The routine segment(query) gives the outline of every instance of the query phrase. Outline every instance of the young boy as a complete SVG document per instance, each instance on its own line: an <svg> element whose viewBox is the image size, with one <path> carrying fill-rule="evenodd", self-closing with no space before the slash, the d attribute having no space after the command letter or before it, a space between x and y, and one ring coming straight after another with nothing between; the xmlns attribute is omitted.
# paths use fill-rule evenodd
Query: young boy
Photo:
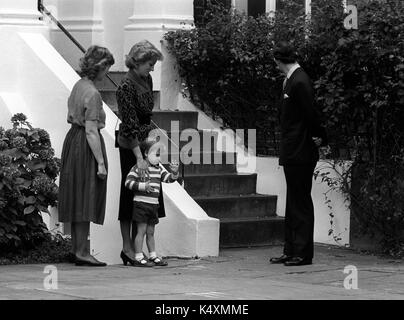
<svg viewBox="0 0 404 320"><path fill-rule="evenodd" d="M167 262L157 256L155 249L155 241L154 236L155 226L159 221L158 215L159 203L159 197L161 190L161 182L169 183L174 182L178 179L178 171L179 165L175 162L170 163L170 169L173 173L169 173L160 163L160 151L163 147L162 143L148 141L141 144L141 147L148 163L148 177L142 180L137 173L137 165L133 166L126 179L125 184L126 188L134 191L133 220L137 222L137 234L135 238L135 249L136 253L135 260L133 265L141 267L166 266ZM149 253L149 261L146 260L143 254L143 242L146 234L146 242Z"/></svg>

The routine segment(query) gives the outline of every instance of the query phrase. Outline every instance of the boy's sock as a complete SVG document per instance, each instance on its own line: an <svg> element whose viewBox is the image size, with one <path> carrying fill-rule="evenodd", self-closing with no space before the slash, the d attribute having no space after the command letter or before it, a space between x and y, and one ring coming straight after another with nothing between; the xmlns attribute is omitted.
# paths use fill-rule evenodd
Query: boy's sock
<svg viewBox="0 0 404 320"><path fill-rule="evenodd" d="M150 252L150 253L149 259L153 259L152 260L156 258L157 256L156 252L154 251L152 252Z"/></svg>
<svg viewBox="0 0 404 320"><path fill-rule="evenodd" d="M142 260L144 258L143 253L136 253L135 255L135 259L138 261Z"/></svg>

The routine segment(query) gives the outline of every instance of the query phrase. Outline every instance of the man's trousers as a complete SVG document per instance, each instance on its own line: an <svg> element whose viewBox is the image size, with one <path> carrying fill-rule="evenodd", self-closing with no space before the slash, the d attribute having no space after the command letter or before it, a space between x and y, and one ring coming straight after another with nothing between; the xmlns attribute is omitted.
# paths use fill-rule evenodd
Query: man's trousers
<svg viewBox="0 0 404 320"><path fill-rule="evenodd" d="M287 187L285 222L285 235L284 254L289 256L300 257L307 259L313 259L313 253L314 213L314 209L311 194L313 175L316 163L303 165L284 165L284 171Z"/></svg>

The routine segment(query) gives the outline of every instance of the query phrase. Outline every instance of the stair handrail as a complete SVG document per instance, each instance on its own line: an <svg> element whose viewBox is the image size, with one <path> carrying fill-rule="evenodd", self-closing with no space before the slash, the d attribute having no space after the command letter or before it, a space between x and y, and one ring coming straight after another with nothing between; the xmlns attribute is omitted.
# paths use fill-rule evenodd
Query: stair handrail
<svg viewBox="0 0 404 320"><path fill-rule="evenodd" d="M67 37L84 53L87 51L84 48L74 37L60 22L44 5L42 0L38 0L38 11L44 15L48 16ZM176 147L177 147L181 155L182 151L179 147L151 118L151 123ZM112 83L117 89L118 85L111 77L110 77L108 73L107 72L106 76ZM182 178L184 178L184 165L182 165ZM114 112L117 116L119 118L120 118L119 114Z"/></svg>
<svg viewBox="0 0 404 320"><path fill-rule="evenodd" d="M43 4L43 0L38 0L38 10L43 14L44 14L49 17L66 36L84 53L87 51L85 49L73 36L52 14ZM117 88L118 86L115 82L109 75L110 74L106 74L106 76Z"/></svg>

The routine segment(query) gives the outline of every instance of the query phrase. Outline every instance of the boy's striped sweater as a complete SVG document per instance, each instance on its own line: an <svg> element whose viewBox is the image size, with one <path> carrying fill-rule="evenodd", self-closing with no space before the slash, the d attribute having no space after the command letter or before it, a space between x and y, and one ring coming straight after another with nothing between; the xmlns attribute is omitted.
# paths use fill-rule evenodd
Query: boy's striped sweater
<svg viewBox="0 0 404 320"><path fill-rule="evenodd" d="M173 173L169 173L162 165L154 166L149 164L148 170L149 178L148 180L150 185L154 190L148 193L145 190L146 185L146 181L141 181L141 180L137 172L137 165L133 166L130 171L126 178L125 187L135 192L133 200L152 204L157 204L159 203L158 199L160 194L161 182L171 183L176 181L178 177L178 173L174 175Z"/></svg>

